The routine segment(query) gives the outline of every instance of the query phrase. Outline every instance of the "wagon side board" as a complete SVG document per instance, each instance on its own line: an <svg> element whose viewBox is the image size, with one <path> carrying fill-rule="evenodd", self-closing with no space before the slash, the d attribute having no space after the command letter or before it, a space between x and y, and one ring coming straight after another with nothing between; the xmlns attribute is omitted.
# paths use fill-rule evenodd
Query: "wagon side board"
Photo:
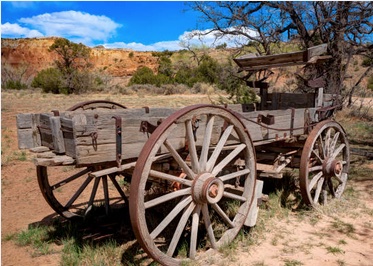
<svg viewBox="0 0 373 266"><path fill-rule="evenodd" d="M121 117L121 145L122 151L121 160L136 160L149 137L150 132L140 132L141 121L146 121L153 125L157 125L178 109L172 108L156 108L152 109L127 109L103 111L69 111L56 116L52 113L36 114L22 114L17 116L17 122L20 148L29 148L40 146L46 146L56 154L65 155L74 159L76 164L80 166L86 165L110 163L116 162L118 157L117 150L117 134L115 117ZM238 114L248 131L254 144L258 145L287 139L293 136L305 134L305 125L307 120L315 120L316 108L311 108L242 112L242 105L226 106ZM184 127L179 127L169 140L177 150L186 147ZM217 142L224 127L224 120L213 128L211 143L213 145ZM197 138L196 145L202 145L205 131L205 121L200 121L196 134ZM228 140L230 144L237 144L237 137L233 136ZM272 123L270 125L262 122L271 116ZM167 152L165 147L161 147L159 153ZM263 118L258 122L258 117Z"/></svg>

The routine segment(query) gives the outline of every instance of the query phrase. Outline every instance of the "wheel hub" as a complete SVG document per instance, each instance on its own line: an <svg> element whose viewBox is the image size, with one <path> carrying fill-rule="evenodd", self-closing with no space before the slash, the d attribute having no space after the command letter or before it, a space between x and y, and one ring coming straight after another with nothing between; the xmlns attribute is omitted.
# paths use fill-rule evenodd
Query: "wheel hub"
<svg viewBox="0 0 373 266"><path fill-rule="evenodd" d="M212 204L219 202L223 196L224 190L224 183L219 179L211 175L211 173L203 173L196 177L193 183L192 188L192 195L193 199L196 203L201 204L207 203Z"/></svg>
<svg viewBox="0 0 373 266"><path fill-rule="evenodd" d="M342 175L343 165L341 161L333 159L329 159L327 158L323 163L323 172L326 177L330 177L334 176L339 177Z"/></svg>

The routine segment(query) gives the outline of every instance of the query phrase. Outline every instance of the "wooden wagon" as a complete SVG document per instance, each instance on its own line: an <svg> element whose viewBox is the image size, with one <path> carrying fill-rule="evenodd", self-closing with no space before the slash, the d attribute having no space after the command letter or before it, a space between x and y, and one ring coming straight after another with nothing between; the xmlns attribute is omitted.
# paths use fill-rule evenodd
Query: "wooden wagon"
<svg viewBox="0 0 373 266"><path fill-rule="evenodd" d="M55 111L38 114L18 114L17 119L19 147L36 153L35 163L39 185L44 198L57 213L67 218L86 216L98 205L103 205L107 213L118 204L129 204L131 223L137 239L145 251L154 259L164 265L179 265L185 260L198 258L199 252L212 248L216 249L231 242L244 225L251 226L255 224L264 178L268 177L281 178L285 167L299 168L300 184L303 199L306 204L317 206L341 196L346 184L349 166L349 145L343 128L330 118L336 107L332 95L324 95L322 88L311 94L267 93L264 87L261 91L262 102L256 109L246 105L193 105L182 109L164 108L154 108L128 109L121 105L106 101L91 101L76 105L63 112ZM250 60L246 58L236 60L241 67L249 67ZM302 54L302 61L307 62L315 58L306 51L308 55ZM277 63L278 56L271 61Z"/></svg>

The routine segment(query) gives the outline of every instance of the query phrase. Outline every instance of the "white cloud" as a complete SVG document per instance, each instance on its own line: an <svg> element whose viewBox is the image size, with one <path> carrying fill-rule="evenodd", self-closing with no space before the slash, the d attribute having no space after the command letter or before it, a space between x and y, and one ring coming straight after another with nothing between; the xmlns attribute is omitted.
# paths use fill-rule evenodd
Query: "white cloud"
<svg viewBox="0 0 373 266"><path fill-rule="evenodd" d="M105 48L114 48L131 49L137 51L156 51L171 50L169 51L184 49L178 44L181 43L177 40L178 41L168 41L158 42L153 44L147 45L140 43L133 42L129 43L119 42L103 44Z"/></svg>
<svg viewBox="0 0 373 266"><path fill-rule="evenodd" d="M1 25L1 33L2 37L9 37L7 36L14 37L14 36L21 37L29 38L38 37L42 37L43 35L42 33L37 30L33 30L28 28L22 27L20 25L16 24L12 24L7 22L7 23Z"/></svg>
<svg viewBox="0 0 373 266"><path fill-rule="evenodd" d="M73 41L80 40L87 45L91 45L96 41L106 41L115 34L117 28L121 27L121 25L116 23L106 16L99 16L77 11L63 11L61 12L46 13L44 14L35 16L28 18L23 18L19 19L19 22L25 24L28 28L32 28L42 33L46 36L58 36L67 38Z"/></svg>
<svg viewBox="0 0 373 266"><path fill-rule="evenodd" d="M220 36L219 33L208 30L202 31L191 31L185 32L179 36L178 40L157 42L157 43L146 45L139 43L134 42L130 43L119 42L102 44L107 48L117 48L130 49L138 51L148 51L179 50L184 49L188 46L191 47L195 46L196 47L203 46L212 47L226 43L228 47L236 47L247 43L248 39L242 36L238 36L230 35ZM243 29L247 35L248 34L253 37L258 36L256 32L250 29Z"/></svg>

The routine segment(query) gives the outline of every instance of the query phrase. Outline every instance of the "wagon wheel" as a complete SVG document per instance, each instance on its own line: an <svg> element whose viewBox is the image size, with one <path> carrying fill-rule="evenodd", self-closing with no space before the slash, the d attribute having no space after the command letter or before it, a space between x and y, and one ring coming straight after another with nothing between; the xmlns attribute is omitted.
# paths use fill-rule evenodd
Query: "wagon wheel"
<svg viewBox="0 0 373 266"><path fill-rule="evenodd" d="M87 101L79 103L67 109L67 111L74 111L80 109L84 110L95 109L126 109L126 107L118 103L112 102L113 101L101 100L93 100L91 101Z"/></svg>
<svg viewBox="0 0 373 266"><path fill-rule="evenodd" d="M179 265L185 260L197 258L198 250L216 249L231 242L240 230L245 221L253 198L256 176L256 165L254 148L250 137L242 122L231 112L221 107L206 105L195 105L183 109L171 115L155 130L141 151L133 175L130 188L130 218L137 239L145 251L155 260L165 265Z"/></svg>
<svg viewBox="0 0 373 266"><path fill-rule="evenodd" d="M53 167L37 166L37 179L43 196L52 209L62 216L68 219L75 217L84 217L95 207L104 206L106 215L108 214L111 206L119 206L126 202L126 196L120 184L119 178L124 178L117 174L113 174L97 177L93 177L89 174L95 169L94 167L78 168L71 166L64 167L60 166Z"/></svg>
<svg viewBox="0 0 373 266"><path fill-rule="evenodd" d="M300 168L300 186L303 199L306 204L316 207L321 204L326 205L330 199L336 198L340 198L345 188L348 176L349 165L350 157L349 144L343 129L337 122L331 121L323 121L318 124L311 132L306 141L302 154Z"/></svg>

